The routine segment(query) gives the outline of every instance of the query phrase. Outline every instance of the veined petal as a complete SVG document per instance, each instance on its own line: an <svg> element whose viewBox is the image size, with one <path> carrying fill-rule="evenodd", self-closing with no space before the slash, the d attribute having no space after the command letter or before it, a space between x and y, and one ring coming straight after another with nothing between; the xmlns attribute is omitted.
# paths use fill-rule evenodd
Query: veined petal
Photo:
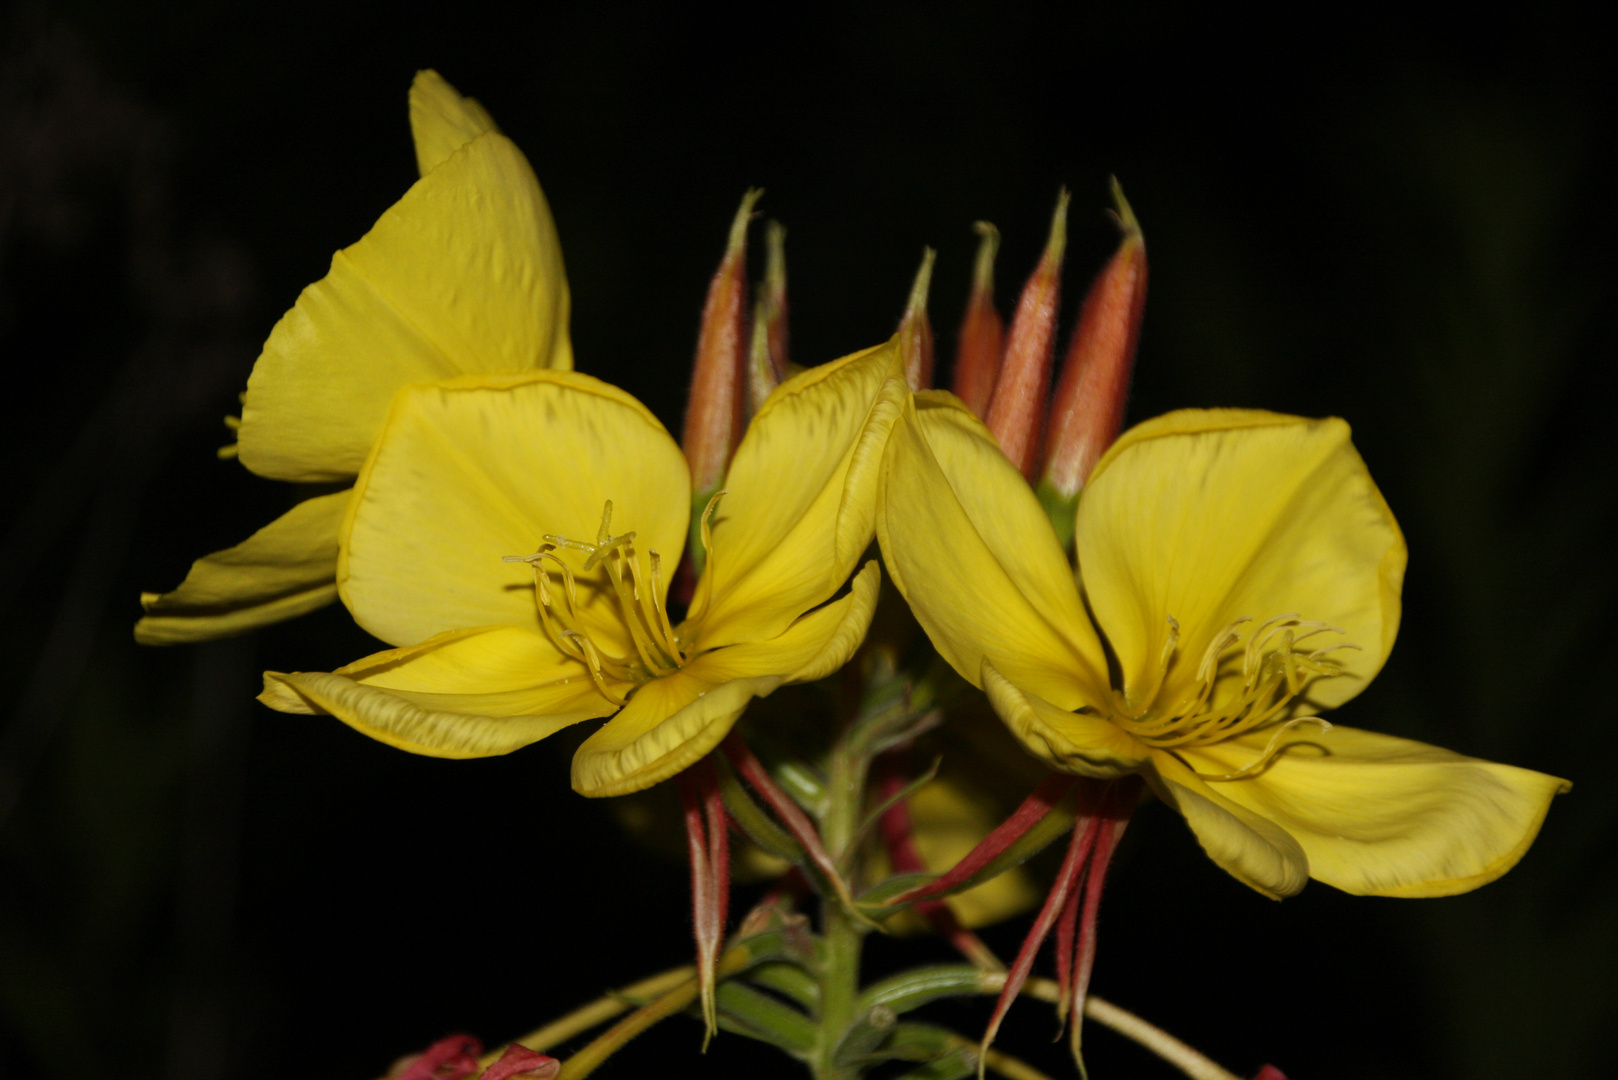
<svg viewBox="0 0 1618 1080"><path fill-rule="evenodd" d="M144 645L189 643L234 635L315 610L337 599L335 576L339 527L351 497L347 490L305 500L237 546L197 559L179 587L165 594L142 594L141 601L147 613L135 626L135 639Z"/></svg>
<svg viewBox="0 0 1618 1080"><path fill-rule="evenodd" d="M1349 439L1349 427L1339 419L1315 420L1247 410L1186 410L1158 418L1127 432L1099 463L1079 501L1076 538L1080 570L1092 611L1118 658L1132 707L1158 700L1168 707L1192 692L1193 677L1210 643L1236 619L1248 618L1243 639L1267 619L1290 613L1343 630L1312 635L1299 651L1350 642L1356 649L1337 649L1329 657L1346 670L1342 676L1315 679L1304 696L1316 709L1336 706L1359 692L1381 668L1397 632L1406 549L1400 529ZM1160 694L1158 688L1171 618L1179 622L1179 646Z"/></svg>
<svg viewBox="0 0 1618 1080"><path fill-rule="evenodd" d="M1149 749L1112 722L1100 716L1064 710L1013 685L988 658L983 659L982 686L994 710L1029 751L1059 771L1102 779L1111 779L1142 770L1149 757Z"/></svg>
<svg viewBox="0 0 1618 1080"><path fill-rule="evenodd" d="M435 71L430 69L417 72L409 93L410 119L419 172L424 176L452 155L454 151L485 132L499 131L491 116L476 99L463 96Z"/></svg>
<svg viewBox="0 0 1618 1080"><path fill-rule="evenodd" d="M681 451L654 416L630 395L598 380L575 372L535 372L526 374L470 376L441 384L409 387L399 393L375 449L356 485L353 507L344 526L337 578L342 597L361 626L391 644L415 642L454 628L500 624L538 628L533 570L527 564L502 562L503 556L533 553L548 533L593 542L608 499L613 502L612 533L636 532L635 548L647 583L651 550L662 554L661 579L666 587L683 548L690 499L687 469ZM617 602L604 586L605 572L601 566L579 577L579 623L599 648L626 654L631 648ZM563 605L566 595L559 584L552 599ZM571 559L576 573L584 560Z"/></svg>
<svg viewBox="0 0 1618 1080"><path fill-rule="evenodd" d="M936 647L964 678L979 686L985 657L1010 681L1065 710L1108 702L1105 658L1054 533L1030 488L982 424L951 396L919 393L893 429L887 448L878 503L878 531L888 571Z"/></svg>
<svg viewBox="0 0 1618 1080"><path fill-rule="evenodd" d="M1252 776L1211 785L1230 801L1283 826L1307 853L1310 876L1353 894L1414 897L1441 896L1465 892L1494 880L1517 863L1537 835L1552 798L1572 787L1565 780L1524 769L1466 757L1441 748L1377 733L1335 725L1325 733L1301 726L1289 734L1280 753ZM1204 774L1229 775L1262 759L1272 733L1260 730L1219 744L1182 752L1183 760Z"/></svg>
<svg viewBox="0 0 1618 1080"><path fill-rule="evenodd" d="M500 626L448 632L415 646L377 653L331 673L266 673L262 702L283 712L328 713L374 739L414 753L449 759L500 755L516 750L577 722L609 714L617 707L600 694L582 665L562 655L537 631Z"/></svg>
<svg viewBox="0 0 1618 1080"><path fill-rule="evenodd" d="M1229 786L1208 784L1169 752L1152 751L1152 770L1145 775L1156 793L1183 815L1209 858L1234 877L1271 899L1280 899L1298 893L1308 881L1310 865L1302 847L1284 828L1224 796L1223 789Z"/></svg>
<svg viewBox="0 0 1618 1080"><path fill-rule="evenodd" d="M712 519L712 546L690 616L709 646L768 639L779 634L803 612L825 601L841 587L872 539L877 472L883 445L904 393L897 349L893 342L801 373L776 389L752 421L727 473L724 494Z"/></svg>
<svg viewBox="0 0 1618 1080"><path fill-rule="evenodd" d="M806 615L772 640L734 645L699 655L680 671L640 686L622 711L581 745L573 761L574 790L591 797L627 794L662 782L698 760L724 738L752 698L766 696L785 683L811 681L839 668L858 645L868 627L879 590L879 571L872 561L853 580L851 593Z"/></svg>
<svg viewBox="0 0 1618 1080"><path fill-rule="evenodd" d="M329 275L308 288L273 330L249 380L239 436L240 460L253 471L273 478L308 481L343 480L359 471L395 392L406 383L439 380L465 373L572 367L567 327L569 301L556 233L543 195L524 157L511 142L492 130L465 144L416 183L357 244L336 254Z"/></svg>

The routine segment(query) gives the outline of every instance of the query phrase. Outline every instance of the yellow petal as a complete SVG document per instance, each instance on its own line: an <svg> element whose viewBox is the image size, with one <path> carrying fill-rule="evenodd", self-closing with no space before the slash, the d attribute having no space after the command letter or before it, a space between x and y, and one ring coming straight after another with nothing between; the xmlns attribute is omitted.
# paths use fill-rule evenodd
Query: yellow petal
<svg viewBox="0 0 1618 1080"><path fill-rule="evenodd" d="M1256 776L1211 785L1229 800L1283 826L1307 853L1310 876L1350 893L1391 896L1442 896L1468 891L1497 878L1516 864L1536 837L1552 797L1571 788L1567 781L1532 771L1463 756L1441 748L1373 732L1338 726L1325 733L1301 726L1289 734L1285 748ZM1215 745L1184 752L1184 760L1201 773L1227 776L1262 758L1271 732L1259 731Z"/></svg>
<svg viewBox="0 0 1618 1080"><path fill-rule="evenodd" d="M1309 875L1309 862L1301 846L1285 829L1224 796L1227 785L1206 784L1196 773L1167 752L1153 751L1153 770L1146 774L1156 793L1184 816L1207 855L1225 871L1269 898L1278 899L1298 893L1306 883Z"/></svg>
<svg viewBox="0 0 1618 1080"><path fill-rule="evenodd" d="M239 440L241 462L262 476L301 481L331 481L356 474L381 425L393 395L402 385L470 373L571 367L567 330L568 298L561 257L548 207L524 157L505 137L490 131L470 141L417 182L358 243L336 254L328 276L308 288L272 332L248 382Z"/></svg>
<svg viewBox="0 0 1618 1080"><path fill-rule="evenodd" d="M477 100L460 94L434 70L424 70L417 73L409 91L409 107L412 132L420 175L424 176L452 155L454 151L485 132L498 131L493 119Z"/></svg>
<svg viewBox="0 0 1618 1080"><path fill-rule="evenodd" d="M799 619L786 632L768 641L735 645L699 655L681 671L638 687L626 708L581 745L573 760L573 789L591 797L619 795L649 787L678 773L713 749L727 734L752 698L766 696L785 683L808 681L838 669L857 647L869 624L879 589L877 565L870 563L856 576L849 594Z"/></svg>
<svg viewBox="0 0 1618 1080"><path fill-rule="evenodd" d="M536 372L523 375L470 376L448 383L401 390L371 459L356 484L354 504L344 530L337 584L358 624L390 644L407 644L456 628L500 624L538 628L533 572L526 564L502 562L502 556L534 553L547 533L594 541L607 500L613 501L612 533L636 532L636 548L649 581L649 551L660 552L665 587L683 550L690 495L687 469L681 451L654 416L630 395L588 376L571 372ZM616 601L602 588L585 588L605 575L600 567L580 581L581 627L599 647L624 655L630 648Z"/></svg>
<svg viewBox="0 0 1618 1080"><path fill-rule="evenodd" d="M1030 488L985 428L951 396L920 394L895 426L887 448L878 507L878 531L888 571L940 653L964 678L980 686L985 657L1011 682L1066 710L1108 701L1105 657L1083 608L1070 570L1049 522Z"/></svg>
<svg viewBox="0 0 1618 1080"><path fill-rule="evenodd" d="M1149 756L1147 748L1110 721L1096 715L1067 711L1016 687L985 657L981 684L996 712L1029 751L1060 771L1107 780L1142 770Z"/></svg>
<svg viewBox="0 0 1618 1080"><path fill-rule="evenodd" d="M165 594L143 594L141 601L147 613L136 625L135 638L141 644L175 644L209 640L241 633L315 610L336 599L335 571L339 528L351 496L349 491L307 499L239 545L197 560L179 587Z"/></svg>
<svg viewBox="0 0 1618 1080"><path fill-rule="evenodd" d="M727 473L724 494L712 519L712 547L690 616L706 642L716 645L767 639L780 633L803 612L825 601L845 582L872 539L876 478L882 447L903 395L897 348L891 343L802 373L778 387L752 421Z"/></svg>
<svg viewBox="0 0 1618 1080"><path fill-rule="evenodd" d="M1315 708L1333 707L1357 693L1380 670L1397 632L1406 549L1400 529L1350 441L1346 423L1240 410L1187 410L1156 419L1127 432L1097 466L1079 501L1076 540L1080 569L1092 611L1118 658L1131 705L1171 704L1187 693L1209 643L1236 619L1249 618L1244 635L1271 617L1292 613L1342 629L1309 637L1301 649L1351 642L1359 650L1339 649L1329 657L1347 670L1343 676L1315 679L1306 695ZM1171 617L1179 623L1179 649L1161 695L1156 694Z"/></svg>
<svg viewBox="0 0 1618 1080"><path fill-rule="evenodd" d="M447 758L469 758L505 754L543 738L571 724L612 713L616 707L598 692L582 665L563 656L538 632L510 627L487 627L449 632L412 647L378 653L331 673L266 673L262 702L284 712L329 713L372 738L414 753Z"/></svg>

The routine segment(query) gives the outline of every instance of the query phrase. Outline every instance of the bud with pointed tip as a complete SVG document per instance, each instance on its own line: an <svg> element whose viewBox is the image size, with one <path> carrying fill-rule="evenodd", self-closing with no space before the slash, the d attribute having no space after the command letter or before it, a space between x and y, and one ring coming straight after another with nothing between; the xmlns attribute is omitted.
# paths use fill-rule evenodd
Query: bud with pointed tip
<svg viewBox="0 0 1618 1080"><path fill-rule="evenodd" d="M898 329L899 348L908 385L913 391L931 387L934 362L934 340L927 307L931 276L936 253L932 248L925 248L922 262L914 280L906 308Z"/></svg>
<svg viewBox="0 0 1618 1080"><path fill-rule="evenodd" d="M725 255L711 283L704 307L681 443L691 469L694 502L705 505L707 498L721 485L733 450L741 438L743 423L744 378L747 347L747 314L746 241L748 224L761 189L748 190L733 221Z"/></svg>
<svg viewBox="0 0 1618 1080"><path fill-rule="evenodd" d="M952 383L954 392L980 419L986 416L1001 362L1004 345L1004 323L993 301L993 266L999 242L999 231L989 222L979 221L973 225L980 238L974 269L972 290L960 331Z"/></svg>
<svg viewBox="0 0 1618 1080"><path fill-rule="evenodd" d="M1044 427L1060 295L1061 264L1065 248L1068 193L1064 188L1059 196L1045 253L1023 290L1009 333L1003 359L985 421L1008 458L1032 481L1037 466Z"/></svg>
<svg viewBox="0 0 1618 1080"><path fill-rule="evenodd" d="M1052 404L1049 451L1038 491L1065 544L1071 539L1076 500L1093 467L1117 435L1122 423L1147 290L1147 257L1142 231L1115 178L1112 182L1117 220L1124 234L1118 250L1092 285L1083 307Z"/></svg>

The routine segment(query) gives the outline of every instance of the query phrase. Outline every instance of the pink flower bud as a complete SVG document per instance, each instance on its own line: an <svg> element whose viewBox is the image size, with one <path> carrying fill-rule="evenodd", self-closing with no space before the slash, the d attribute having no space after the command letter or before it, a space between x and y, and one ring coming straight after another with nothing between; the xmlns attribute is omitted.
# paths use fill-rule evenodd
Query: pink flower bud
<svg viewBox="0 0 1618 1080"><path fill-rule="evenodd" d="M908 385L913 390L931 387L934 362L934 338L927 310L931 276L936 252L926 247L921 265L918 270L898 332L899 346Z"/></svg>
<svg viewBox="0 0 1618 1080"><path fill-rule="evenodd" d="M981 237L975 263L972 290L960 331L953 377L953 391L980 419L986 416L1001 363L1004 345L1004 322L994 304L993 289L993 267L999 241L999 233L991 223L980 221L973 226Z"/></svg>
<svg viewBox="0 0 1618 1080"><path fill-rule="evenodd" d="M1045 253L1025 287L1012 322L1003 359L985 421L1008 458L1031 480L1037 467L1042 440L1060 299L1061 265L1065 247L1068 194L1065 189L1060 193Z"/></svg>
<svg viewBox="0 0 1618 1080"><path fill-rule="evenodd" d="M732 225L726 252L711 284L703 314L681 442L691 469L694 493L711 493L721 485L732 453L742 434L748 336L747 325L746 235L753 208L763 191L753 188L746 193Z"/></svg>
<svg viewBox="0 0 1618 1080"><path fill-rule="evenodd" d="M1072 499L1082 487L1095 464L1116 437L1122 423L1147 290L1147 260L1143 234L1116 180L1112 184L1118 220L1124 236L1116 253L1093 284L1082 309L1052 406L1049 451L1043 479L1064 499Z"/></svg>

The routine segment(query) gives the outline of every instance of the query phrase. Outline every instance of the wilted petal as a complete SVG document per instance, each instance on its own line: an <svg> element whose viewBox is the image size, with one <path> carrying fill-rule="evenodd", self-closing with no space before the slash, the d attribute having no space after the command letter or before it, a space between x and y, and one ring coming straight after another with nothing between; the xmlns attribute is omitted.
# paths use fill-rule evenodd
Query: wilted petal
<svg viewBox="0 0 1618 1080"><path fill-rule="evenodd" d="M141 601L147 613L136 625L135 638L144 645L196 642L234 635L312 611L337 599L335 579L339 528L350 499L349 490L307 499L240 544L197 560L179 587L165 594L143 594Z"/></svg>

